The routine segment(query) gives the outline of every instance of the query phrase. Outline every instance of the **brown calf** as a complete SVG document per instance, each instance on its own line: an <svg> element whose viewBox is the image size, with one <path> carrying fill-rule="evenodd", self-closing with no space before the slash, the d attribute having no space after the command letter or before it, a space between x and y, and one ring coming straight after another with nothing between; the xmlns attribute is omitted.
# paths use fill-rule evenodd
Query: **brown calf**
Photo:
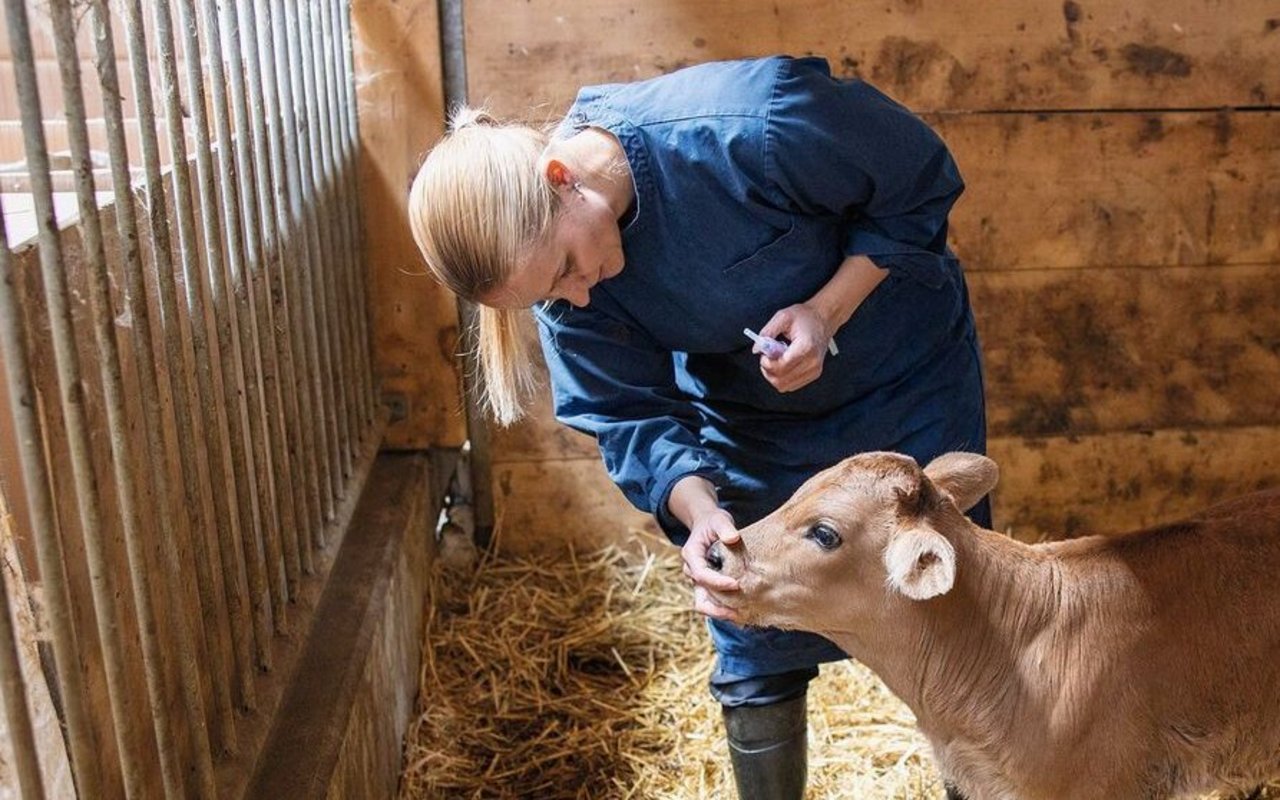
<svg viewBox="0 0 1280 800"><path fill-rule="evenodd" d="M996 464L983 456L955 453L938 458L923 470L908 456L872 452L851 458L811 479L778 511L743 531L740 545L713 547L708 561L740 581L741 591L713 595L743 623L819 631L875 671L914 712L945 778L972 800L1063 800L1103 798L1163 798L1221 788L1248 789L1280 773L1280 492L1259 493L1212 508L1183 522L1128 534L1028 545L974 525L961 514L996 485Z"/></svg>

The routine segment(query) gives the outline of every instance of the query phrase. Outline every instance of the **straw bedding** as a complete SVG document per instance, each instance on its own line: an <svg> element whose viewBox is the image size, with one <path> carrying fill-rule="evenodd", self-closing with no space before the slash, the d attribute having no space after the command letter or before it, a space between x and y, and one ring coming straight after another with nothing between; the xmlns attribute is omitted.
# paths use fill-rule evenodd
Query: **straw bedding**
<svg viewBox="0 0 1280 800"><path fill-rule="evenodd" d="M705 688L713 659L701 618L694 613L674 549L665 548L661 555L610 548L589 554L497 556L457 571L434 567L423 655L418 713L407 734L401 800L432 798L644 799L733 798L732 779L720 731L719 710ZM914 730L912 714L865 668L851 662L825 666L810 690L810 799L941 798L942 792L925 740ZM1280 799L1280 788L1266 796Z"/></svg>

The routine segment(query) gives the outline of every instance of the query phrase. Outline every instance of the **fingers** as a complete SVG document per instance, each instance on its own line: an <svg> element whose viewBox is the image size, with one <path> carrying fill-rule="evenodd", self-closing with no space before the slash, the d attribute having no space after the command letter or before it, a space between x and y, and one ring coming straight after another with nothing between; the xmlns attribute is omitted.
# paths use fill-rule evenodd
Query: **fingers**
<svg viewBox="0 0 1280 800"><path fill-rule="evenodd" d="M738 622L737 613L735 609L721 604L715 600L707 590L701 587L696 587L694 594L694 608L697 612L714 619L732 622Z"/></svg>
<svg viewBox="0 0 1280 800"><path fill-rule="evenodd" d="M721 513L710 519L703 525L696 525L681 552L684 573L695 585L722 592L733 592L739 589L738 581L711 568L707 562L708 550L717 539L727 544L737 543L739 536L728 513Z"/></svg>
<svg viewBox="0 0 1280 800"><path fill-rule="evenodd" d="M717 518L712 521L712 532L715 538L726 545L736 545L740 540L740 534L730 517L726 514L723 518Z"/></svg>
<svg viewBox="0 0 1280 800"><path fill-rule="evenodd" d="M737 580L714 570L707 566L704 557L700 557L692 563L687 556L684 563L685 574L698 588L705 588L726 593L738 591L740 586Z"/></svg>
<svg viewBox="0 0 1280 800"><path fill-rule="evenodd" d="M818 379L823 371L823 356L809 354L788 364L781 359L769 359L765 357L761 359L761 372L765 379L779 391L784 393L798 390Z"/></svg>

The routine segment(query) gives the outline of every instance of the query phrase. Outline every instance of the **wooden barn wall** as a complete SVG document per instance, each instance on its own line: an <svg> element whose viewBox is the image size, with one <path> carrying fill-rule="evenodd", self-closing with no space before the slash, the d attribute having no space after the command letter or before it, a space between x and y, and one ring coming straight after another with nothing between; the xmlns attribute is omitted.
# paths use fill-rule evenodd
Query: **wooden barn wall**
<svg viewBox="0 0 1280 800"><path fill-rule="evenodd" d="M437 0L352 0L351 15L360 139L360 198L364 229L364 251L368 274L375 374L384 400L393 401L395 409L384 446L391 448L459 447L466 437L458 357L458 325L454 298L428 278L407 225L407 191L423 156L444 131L444 105Z"/></svg>
<svg viewBox="0 0 1280 800"><path fill-rule="evenodd" d="M651 77L695 62L778 53L825 55L839 75L868 79L927 118L953 148L969 187L953 214L953 245L965 262L985 355L991 453L1004 467L996 502L996 525L1024 538L1120 530L1182 514L1225 496L1277 483L1280 472L1280 111L1280 10L1271 0L1156 0L1064 3L901 0L878 2L721 0L467 1L465 11L469 96L501 114L546 121L564 110L579 85ZM603 474L592 441L554 425L545 400L534 420L494 435L494 491L506 543L591 542L654 526L631 509Z"/></svg>

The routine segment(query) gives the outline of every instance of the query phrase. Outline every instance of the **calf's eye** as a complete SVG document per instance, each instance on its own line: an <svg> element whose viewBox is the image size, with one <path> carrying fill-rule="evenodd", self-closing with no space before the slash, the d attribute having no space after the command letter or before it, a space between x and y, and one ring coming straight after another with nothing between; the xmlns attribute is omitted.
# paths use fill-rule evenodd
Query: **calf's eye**
<svg viewBox="0 0 1280 800"><path fill-rule="evenodd" d="M811 539L824 550L832 550L838 547L842 542L840 534L829 526L823 523L818 523L810 528L805 537Z"/></svg>

